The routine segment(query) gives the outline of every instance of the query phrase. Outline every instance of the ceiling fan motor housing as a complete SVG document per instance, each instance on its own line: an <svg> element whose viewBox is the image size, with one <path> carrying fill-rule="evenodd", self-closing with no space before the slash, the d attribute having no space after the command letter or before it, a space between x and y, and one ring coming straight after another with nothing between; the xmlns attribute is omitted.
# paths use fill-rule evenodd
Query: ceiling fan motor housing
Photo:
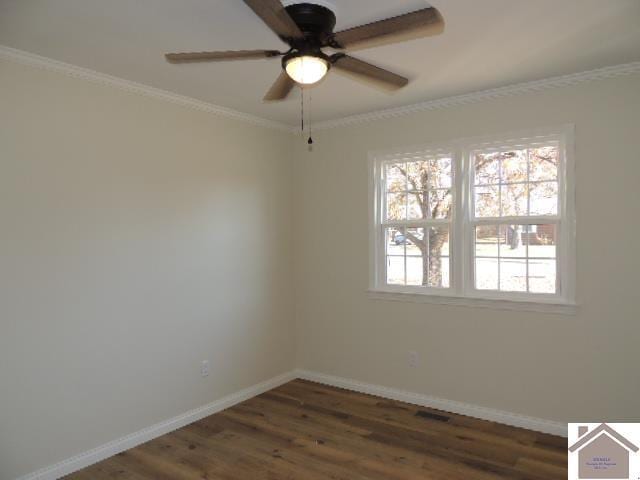
<svg viewBox="0 0 640 480"><path fill-rule="evenodd" d="M300 50L318 49L328 45L331 39L336 22L335 14L329 9L321 5L310 3L299 3L287 6L286 11L304 34L304 39L299 40L293 39L283 39L295 49Z"/></svg>

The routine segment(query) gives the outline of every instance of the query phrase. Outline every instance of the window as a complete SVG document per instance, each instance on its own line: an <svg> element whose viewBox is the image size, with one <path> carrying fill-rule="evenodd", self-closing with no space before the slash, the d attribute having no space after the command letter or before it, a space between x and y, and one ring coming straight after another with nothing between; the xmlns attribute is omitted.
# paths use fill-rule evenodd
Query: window
<svg viewBox="0 0 640 480"><path fill-rule="evenodd" d="M371 291L416 294L427 296L503 300L570 305L573 301L573 262L574 248L571 164L572 127L490 138L459 140L446 145L372 154L371 168L372 180L372 266Z"/></svg>

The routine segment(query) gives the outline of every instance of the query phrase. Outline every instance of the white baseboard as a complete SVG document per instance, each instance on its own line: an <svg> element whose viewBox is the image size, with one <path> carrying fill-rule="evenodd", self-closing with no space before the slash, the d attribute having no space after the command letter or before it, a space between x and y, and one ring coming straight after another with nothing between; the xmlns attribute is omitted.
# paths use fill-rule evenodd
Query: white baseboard
<svg viewBox="0 0 640 480"><path fill-rule="evenodd" d="M366 383L351 379L328 375L306 370L296 370L296 377L328 385L373 395L421 406L432 408L476 418L550 434L568 437L568 428L567 424L484 407L435 397L378 385Z"/></svg>
<svg viewBox="0 0 640 480"><path fill-rule="evenodd" d="M32 473L20 477L15 480L55 480L129 449L187 425L279 386L296 378L300 378L324 384L404 402L527 429L567 437L567 424L522 415L415 393L354 380L305 370L295 370L278 376L224 397L211 403L156 424Z"/></svg>
<svg viewBox="0 0 640 480"><path fill-rule="evenodd" d="M277 387L296 378L295 372L291 371L226 396L211 403L184 413L175 417L156 424L65 460L53 465L21 477L16 480L55 480L129 449L230 407L255 396Z"/></svg>

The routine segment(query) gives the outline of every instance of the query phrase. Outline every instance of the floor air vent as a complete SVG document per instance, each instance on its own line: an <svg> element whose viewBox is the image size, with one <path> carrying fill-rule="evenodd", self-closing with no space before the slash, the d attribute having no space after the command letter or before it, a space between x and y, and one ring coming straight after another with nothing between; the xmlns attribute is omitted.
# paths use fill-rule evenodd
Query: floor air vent
<svg viewBox="0 0 640 480"><path fill-rule="evenodd" d="M443 422L448 422L450 418L446 416L433 413L426 411L420 410L418 411L417 411L415 415L421 417L432 420Z"/></svg>

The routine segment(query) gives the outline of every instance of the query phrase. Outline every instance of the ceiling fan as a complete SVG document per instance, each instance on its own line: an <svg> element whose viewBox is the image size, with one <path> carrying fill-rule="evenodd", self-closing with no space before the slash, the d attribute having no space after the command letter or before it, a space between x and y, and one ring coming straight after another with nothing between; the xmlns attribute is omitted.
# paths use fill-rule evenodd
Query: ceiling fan
<svg viewBox="0 0 640 480"><path fill-rule="evenodd" d="M336 16L329 8L313 3L298 3L284 7L280 0L243 0L279 38L291 47L286 53L275 50L253 50L171 53L165 55L168 62L175 63L240 60L282 57L282 72L264 97L265 102L285 99L296 83L303 85L311 85L321 80L331 68L351 74L360 79L371 82L389 90L399 89L408 83L408 79L394 73L348 55L339 51L347 49L362 49L442 33L445 23L436 8L430 7L334 33ZM330 48L340 52L329 55L323 52L322 48Z"/></svg>

